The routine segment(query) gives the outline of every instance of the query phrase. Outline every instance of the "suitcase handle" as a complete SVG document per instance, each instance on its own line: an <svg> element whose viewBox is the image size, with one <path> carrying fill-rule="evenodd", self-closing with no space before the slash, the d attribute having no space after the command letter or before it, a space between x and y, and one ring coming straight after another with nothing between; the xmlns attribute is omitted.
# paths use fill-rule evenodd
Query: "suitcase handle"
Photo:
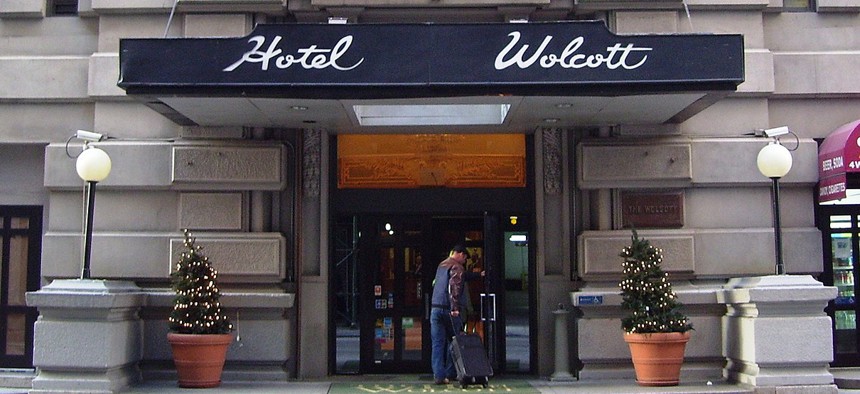
<svg viewBox="0 0 860 394"><path fill-rule="evenodd" d="M458 316L458 320L459 318L461 322L459 329L457 326L455 319L456 318L449 313L448 315L451 322L451 325L455 334L455 335L461 333L466 333L466 328L464 322L461 317Z"/></svg>

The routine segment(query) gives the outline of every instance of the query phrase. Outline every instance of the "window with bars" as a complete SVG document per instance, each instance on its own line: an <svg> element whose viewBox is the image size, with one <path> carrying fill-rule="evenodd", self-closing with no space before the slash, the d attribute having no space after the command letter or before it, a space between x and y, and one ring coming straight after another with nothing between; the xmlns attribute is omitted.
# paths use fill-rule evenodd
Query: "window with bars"
<svg viewBox="0 0 860 394"><path fill-rule="evenodd" d="M796 12L815 11L815 0L783 0L783 10L790 12Z"/></svg>
<svg viewBox="0 0 860 394"><path fill-rule="evenodd" d="M48 0L47 8L49 16L73 16L78 15L78 0Z"/></svg>

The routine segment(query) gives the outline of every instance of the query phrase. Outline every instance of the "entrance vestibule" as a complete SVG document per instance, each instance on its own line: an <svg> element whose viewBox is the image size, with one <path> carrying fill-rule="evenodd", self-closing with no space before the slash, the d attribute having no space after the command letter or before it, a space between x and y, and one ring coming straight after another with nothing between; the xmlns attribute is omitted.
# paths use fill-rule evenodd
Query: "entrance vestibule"
<svg viewBox="0 0 860 394"><path fill-rule="evenodd" d="M336 222L334 243L344 247L335 252L338 257L333 270L336 340L336 364L333 372L340 374L359 373L400 373L429 371L430 349L429 324L430 296L436 265L446 257L451 246L463 243L472 255L466 262L467 271L486 271L484 279L467 282L466 330L481 335L496 372L507 373L532 373L532 365L530 301L528 236L530 222L525 214L456 215L448 216L426 215L386 215L372 214L340 216Z"/></svg>
<svg viewBox="0 0 860 394"><path fill-rule="evenodd" d="M337 374L430 372L430 297L436 265L443 260L454 245L463 244L471 251L465 268L474 272L486 271L485 278L468 282L467 330L481 335L495 370L501 373L533 373L532 325L531 260L528 241L532 228L532 186L528 176L532 163L527 159L531 138L523 134L403 134L399 135L339 135L336 139L336 175L332 181L332 258L331 267L332 342L337 356L330 361L330 371Z"/></svg>

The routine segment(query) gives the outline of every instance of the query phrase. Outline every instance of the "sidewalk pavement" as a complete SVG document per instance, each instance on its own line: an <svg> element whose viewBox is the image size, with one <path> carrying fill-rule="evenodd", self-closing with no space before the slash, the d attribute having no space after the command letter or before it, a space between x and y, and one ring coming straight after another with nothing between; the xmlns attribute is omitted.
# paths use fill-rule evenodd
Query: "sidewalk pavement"
<svg viewBox="0 0 860 394"><path fill-rule="evenodd" d="M493 378L489 389L483 389L479 386L471 387L465 390L453 384L442 386L433 385L429 378L399 376L395 378L373 375L359 375L355 376L332 376L317 380L267 381L224 381L219 388L204 389L187 389L179 388L175 380L149 380L122 391L131 394L177 394L200 393L212 394L233 393L264 394L328 394L333 385L340 386L338 392L344 393L343 384L356 385L355 394L406 393L489 393L510 392L506 390L493 389L492 383L502 385L506 382L512 382L519 386L526 382L540 394L630 394L653 393L690 394L753 394L756 390L748 386L729 383L721 380L712 382L700 381L681 381L681 385L666 387L645 387L637 385L634 380L596 380L560 382L548 380L544 378L509 376ZM833 373L839 386L838 394L860 394L860 370L854 369L839 370L834 368ZM30 388L0 387L0 394L27 394ZM358 389L359 384L370 389Z"/></svg>
<svg viewBox="0 0 860 394"><path fill-rule="evenodd" d="M236 393L267 394L281 393L300 394L327 394L334 382L364 382L364 386L371 386L375 383L379 383L378 388L365 390L355 388L355 393L427 393L502 392L491 389L483 389L479 386L469 388L464 390L455 385L440 386L432 385L430 381L411 381L416 384L412 387L404 387L410 382L377 380L372 376L364 376L359 379L341 380L337 377L324 381L252 382L223 382L220 387L205 390L207 394ZM754 393L751 388L719 381L711 384L704 382L682 382L679 386L663 387L640 387L633 381L598 380L586 381L554 382L543 379L519 379L503 378L491 380L491 383L509 381L527 382L540 393L553 394L569 393L594 394L676 393L701 394L717 394ZM177 387L175 381L148 381L127 391L131 394L146 394L163 393L168 394L193 392L197 389L182 389Z"/></svg>

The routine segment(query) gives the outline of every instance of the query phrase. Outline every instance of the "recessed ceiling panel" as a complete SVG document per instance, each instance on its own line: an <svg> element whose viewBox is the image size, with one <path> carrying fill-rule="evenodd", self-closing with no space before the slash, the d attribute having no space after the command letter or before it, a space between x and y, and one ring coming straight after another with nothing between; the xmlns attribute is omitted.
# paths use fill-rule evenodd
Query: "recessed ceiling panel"
<svg viewBox="0 0 860 394"><path fill-rule="evenodd" d="M510 109L510 104L414 104L392 105L363 104L352 106L359 126L433 126L456 125L499 125L503 124Z"/></svg>
<svg viewBox="0 0 860 394"><path fill-rule="evenodd" d="M705 93L674 93L646 95L620 96L515 97L506 96L368 100L336 100L273 98L213 97L164 97L162 101L183 116L202 126L236 126L290 128L321 127L336 133L343 133L464 132L469 133L492 132L528 132L537 127L570 127L627 124L660 124L665 123L703 97Z"/></svg>
<svg viewBox="0 0 860 394"><path fill-rule="evenodd" d="M613 97L606 106L593 114L591 118L594 123L603 124L633 124L661 124L667 121L690 105L705 96L701 93L688 93L684 94L649 95Z"/></svg>
<svg viewBox="0 0 860 394"><path fill-rule="evenodd" d="M224 98L218 97L162 97L161 101L199 125L206 126L274 126L273 122L268 119L267 115L245 98L229 97Z"/></svg>

